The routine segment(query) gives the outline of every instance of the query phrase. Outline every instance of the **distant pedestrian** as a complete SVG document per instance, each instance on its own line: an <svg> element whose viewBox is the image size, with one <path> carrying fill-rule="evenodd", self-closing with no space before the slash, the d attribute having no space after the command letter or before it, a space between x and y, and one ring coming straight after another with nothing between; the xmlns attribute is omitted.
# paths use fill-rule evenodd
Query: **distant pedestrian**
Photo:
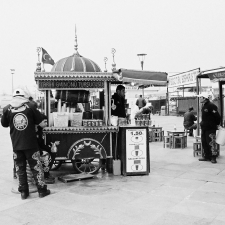
<svg viewBox="0 0 225 225"><path fill-rule="evenodd" d="M3 115L1 119L1 123L3 127L10 127L10 133L13 149L14 160L16 167L17 174L19 181L19 185L18 190L21 194L21 199L26 199L29 195L29 189L27 177L27 173L26 168L28 163L30 167L39 193L39 197L44 197L50 194L50 190L48 190L46 185L43 179L43 170L42 165L40 161L40 153L38 148L38 144L35 131L35 125L42 125L43 118L41 113L33 106L25 96L24 91L20 89L16 89L13 94L13 98L9 105L5 106L3 110Z"/></svg>
<svg viewBox="0 0 225 225"><path fill-rule="evenodd" d="M146 101L142 96L141 94L140 97L137 99L136 104L139 108L140 109L144 107L145 105L146 107Z"/></svg>
<svg viewBox="0 0 225 225"><path fill-rule="evenodd" d="M194 108L193 107L189 107L188 111L184 114L184 120L183 124L185 129L188 130L189 130L189 136L193 136L193 129L197 129L197 124L196 124L193 122L197 120L197 119L193 112L194 110Z"/></svg>
<svg viewBox="0 0 225 225"><path fill-rule="evenodd" d="M197 96L200 97L200 101L202 104L201 112L202 114L202 121L200 122L201 130L201 138L203 150L203 154L202 158L199 159L199 161L210 161L213 163L217 163L216 158L218 154L218 150L216 142L216 131L218 128L219 123L220 125L220 120L221 118L216 105L212 103L209 99L209 95L203 93Z"/></svg>
<svg viewBox="0 0 225 225"><path fill-rule="evenodd" d="M38 108L38 104L32 99L34 98L30 96L29 99L30 103L34 105L35 108Z"/></svg>

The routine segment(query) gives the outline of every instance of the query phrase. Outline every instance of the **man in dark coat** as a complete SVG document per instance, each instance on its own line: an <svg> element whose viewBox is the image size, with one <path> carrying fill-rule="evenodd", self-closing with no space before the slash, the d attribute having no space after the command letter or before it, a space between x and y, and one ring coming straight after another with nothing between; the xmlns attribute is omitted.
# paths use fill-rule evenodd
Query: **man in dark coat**
<svg viewBox="0 0 225 225"><path fill-rule="evenodd" d="M216 131L218 128L219 123L220 125L220 120L221 118L216 105L211 102L210 103L209 96L206 94L201 94L197 96L200 97L200 101L202 104L202 110L201 108L202 116L202 121L200 122L201 130L201 139L202 143L203 151L204 154L202 158L199 159L199 161L210 161L213 163L217 163L216 158L218 154L218 150L216 142Z"/></svg>
<svg viewBox="0 0 225 225"><path fill-rule="evenodd" d="M140 97L136 100L136 104L139 108L140 109L144 107L145 105L146 107L146 101L142 96L141 94Z"/></svg>
<svg viewBox="0 0 225 225"><path fill-rule="evenodd" d="M116 89L116 94L115 92L113 96L112 97L112 102L111 111L111 115L120 117L125 118L126 118L125 103L125 87L122 85L118 85Z"/></svg>
<svg viewBox="0 0 225 225"><path fill-rule="evenodd" d="M185 129L188 130L189 130L189 136L193 136L193 129L196 129L197 127L197 125L193 122L197 120L196 116L194 115L193 110L194 110L193 107L190 107L188 111L184 114L184 120L183 124Z"/></svg>
<svg viewBox="0 0 225 225"><path fill-rule="evenodd" d="M3 127L10 127L10 133L13 149L14 160L16 167L17 175L19 179L19 184L18 191L21 192L21 198L26 199L29 195L29 189L28 185L26 168L28 163L30 167L39 193L39 197L44 197L50 194L50 190L48 190L46 185L43 179L43 169L40 160L40 152L39 152L35 129L35 125L42 125L43 118L41 113L33 106L25 96L24 91L20 89L16 89L13 94L13 98L9 105L5 106L3 110L3 115L1 119L1 123Z"/></svg>

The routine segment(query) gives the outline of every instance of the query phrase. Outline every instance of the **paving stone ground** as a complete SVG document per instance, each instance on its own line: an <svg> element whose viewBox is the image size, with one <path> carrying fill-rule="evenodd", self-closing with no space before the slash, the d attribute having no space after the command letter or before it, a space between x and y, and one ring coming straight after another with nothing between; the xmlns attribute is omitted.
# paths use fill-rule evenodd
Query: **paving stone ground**
<svg viewBox="0 0 225 225"><path fill-rule="evenodd" d="M52 194L44 198L39 198L37 193L32 193L29 198L25 200L21 200L20 195L10 191L17 186L17 181L13 179L13 175L12 170L13 166L11 141L9 135L9 130L0 126L1 144L0 173L0 224L18 225L49 224L106 225L129 225L137 224L142 225L147 225L151 224L158 225L189 225L193 224L198 225L220 225L225 224L225 148L221 146L220 154L217 165L210 162L202 162L198 161L199 156L193 157L193 137L188 137L187 149L177 149L163 148L162 142L150 142L150 164L151 170L149 175L135 176L114 176L105 172L100 171L95 178L86 180L64 183L56 179L56 183L48 186ZM183 117L153 115L152 118L158 126L162 126L164 131L173 129L174 123L178 129L182 129ZM57 171L51 171L52 175L56 177L73 172L72 164L65 164Z"/></svg>

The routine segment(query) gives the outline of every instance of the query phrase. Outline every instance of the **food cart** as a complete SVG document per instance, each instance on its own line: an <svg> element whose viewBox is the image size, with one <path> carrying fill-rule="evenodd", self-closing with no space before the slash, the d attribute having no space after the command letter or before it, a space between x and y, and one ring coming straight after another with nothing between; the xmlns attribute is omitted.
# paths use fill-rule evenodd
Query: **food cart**
<svg viewBox="0 0 225 225"><path fill-rule="evenodd" d="M44 92L44 107L43 112L48 116L48 127L44 128L45 141L47 146L52 146L56 154L53 169L57 169L65 162L71 162L76 172L96 173L101 167L102 161L109 161L108 167L112 167L112 159L116 157L115 151L117 147L117 138L114 134L118 132L119 126L111 126L111 83L116 84L123 83L127 84L132 82L143 87L153 84L166 85L167 79L167 74L162 72L163 78L159 80L161 72L152 72L150 77L148 71L129 71L122 69L110 73L101 71L99 67L95 62L80 55L75 48L76 52L73 55L62 59L55 63L50 73L40 71L40 63L37 64L37 69L34 75L39 91ZM97 108L93 108L94 102L90 108L90 97L92 93L97 91L99 94L99 103ZM84 108L81 116L79 105Z"/></svg>
<svg viewBox="0 0 225 225"><path fill-rule="evenodd" d="M88 173L96 173L101 166L103 159L112 158L114 145L112 139L112 133L118 132L118 126L111 126L110 118L111 114L110 102L111 98L111 82L119 81L120 76L112 73L102 72L97 64L91 60L83 57L76 51L74 55L62 59L55 63L50 73L40 71L40 63L34 75L38 89L44 93L44 112L48 118L48 126L43 129L46 145L51 146L57 154L54 161L53 169L57 169L65 162L72 162L75 171L79 173L85 172ZM99 96L100 103L97 108L93 106L93 100L91 108L91 94L104 90Z"/></svg>

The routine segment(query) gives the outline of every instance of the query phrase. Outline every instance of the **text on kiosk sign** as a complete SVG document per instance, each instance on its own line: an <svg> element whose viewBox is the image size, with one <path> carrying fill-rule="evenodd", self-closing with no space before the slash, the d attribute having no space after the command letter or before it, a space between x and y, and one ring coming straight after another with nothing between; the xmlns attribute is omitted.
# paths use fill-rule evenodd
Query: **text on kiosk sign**
<svg viewBox="0 0 225 225"><path fill-rule="evenodd" d="M38 84L39 89L54 89L52 88L61 89L65 89L82 88L104 88L104 81L78 81L70 80L62 81L50 80L48 81L44 80L40 80Z"/></svg>
<svg viewBox="0 0 225 225"><path fill-rule="evenodd" d="M169 77L167 78L169 78L169 82L168 87L172 87L185 85L190 84L196 83L196 78L199 73L199 69L198 69L196 70L195 70L179 74Z"/></svg>

